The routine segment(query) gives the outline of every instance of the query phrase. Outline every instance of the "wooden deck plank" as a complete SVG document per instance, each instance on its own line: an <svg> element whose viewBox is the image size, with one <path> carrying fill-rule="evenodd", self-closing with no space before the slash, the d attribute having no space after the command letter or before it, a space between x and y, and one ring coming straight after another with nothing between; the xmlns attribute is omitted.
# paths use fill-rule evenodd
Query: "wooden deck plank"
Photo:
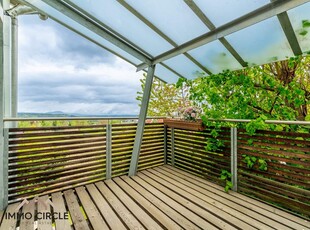
<svg viewBox="0 0 310 230"><path fill-rule="evenodd" d="M281 229L288 229L287 227L282 225L275 221L269 219L236 203L217 195L217 194L209 192L209 191L204 189L173 174L167 171L159 169L150 170L150 172L161 177L163 179L175 185L178 185L178 183L182 183L182 188L190 193L195 195L205 201L210 203L233 216L237 217L243 221L248 223L248 224L260 229L274 229L274 227Z"/></svg>
<svg viewBox="0 0 310 230"><path fill-rule="evenodd" d="M86 221L82 212L79 204L77 198L72 189L64 191L64 195L70 214L74 227L77 230L88 230L90 229Z"/></svg>
<svg viewBox="0 0 310 230"><path fill-rule="evenodd" d="M56 192L51 195L53 204L53 210L54 214L56 212L63 216L67 211L65 205L63 196L61 192ZM69 219L57 218L56 220L55 218L56 230L71 230L71 225Z"/></svg>
<svg viewBox="0 0 310 230"><path fill-rule="evenodd" d="M160 229L164 229L147 213L133 200L112 180L108 180L104 182L118 198L139 220L143 225L147 229L154 229L152 230Z"/></svg>
<svg viewBox="0 0 310 230"><path fill-rule="evenodd" d="M227 194L228 193L223 192L223 188L220 186L203 179L196 176L175 168L171 166L166 165L157 168L162 169L168 172L175 174L192 183L226 199L230 200L243 206L250 210L265 216L269 219L279 222L285 225L294 229L302 229L306 227L310 229L310 222L306 220L266 204L241 194L231 191Z"/></svg>
<svg viewBox="0 0 310 230"><path fill-rule="evenodd" d="M143 187L150 192L166 203L171 207L172 207L178 212L187 217L201 228L204 229L219 229L208 222L199 216L197 215L191 210L185 207L189 205L184 205L176 201L177 199L178 201L178 197L177 196L176 200L171 198L171 193L170 196L169 196L162 191L161 186L155 186L146 182L143 178L142 180L143 176L142 174L142 178L137 176L133 177L132 178L132 179ZM176 194L172 194L172 196L174 195L178 195ZM190 203L187 200L186 203Z"/></svg>
<svg viewBox="0 0 310 230"><path fill-rule="evenodd" d="M120 178L135 190L149 201L156 207L158 208L177 223L183 228L192 230L201 229L196 225L189 220L184 216L183 216L173 208L171 207L176 207L172 204L174 203L170 204L168 201L167 203L161 200L154 195L132 179L126 176L123 176ZM171 206L167 205L169 204L173 206Z"/></svg>
<svg viewBox="0 0 310 230"><path fill-rule="evenodd" d="M46 203L46 202L49 198L47 194L46 196L42 196L38 198L37 204L38 214L38 230L52 230L52 219L50 218L45 218L47 213L51 213L51 209L50 204Z"/></svg>
<svg viewBox="0 0 310 230"><path fill-rule="evenodd" d="M18 213L16 211L17 206L18 208L19 203L15 203L10 205L9 205L6 210L0 227L0 230L15 230L15 229L17 222L17 218L5 218L7 214L7 213L13 215L14 213Z"/></svg>
<svg viewBox="0 0 310 230"><path fill-rule="evenodd" d="M298 224L294 222L290 222L282 217L271 219L270 214L272 217L276 215L268 211L255 206L248 202L242 200L231 195L232 192L227 193L222 191L219 191L210 186L199 181L188 175L181 173L177 171L171 170L168 168L159 168L155 170L161 172L162 170L162 174L166 175L173 179L176 179L181 182L188 187L189 184L198 191L199 191L205 194L211 194L215 200L223 200L224 197L226 205L234 206L240 211L251 216L252 217L272 227L277 227L278 229L282 229L284 223L291 228L302 229L302 225ZM285 225L284 228L288 228Z"/></svg>
<svg viewBox="0 0 310 230"><path fill-rule="evenodd" d="M92 198L93 199L102 215L111 229L127 230L125 226L114 211L107 202L97 189L94 184L88 184L90 185L86 185L86 187Z"/></svg>
<svg viewBox="0 0 310 230"><path fill-rule="evenodd" d="M261 229L265 230L276 229L310 229L310 223L306 220L249 197L233 192L225 193L222 187L183 171L166 165L141 171L135 177L122 176L111 180L76 188L65 191L63 196L61 192L51 194L54 212L64 213L69 209L73 225L66 219L61 226L61 220L55 219L56 230L87 229L99 230L104 229L193 229ZM0 230L14 230L17 226L21 230L33 230L36 224L40 230L52 229L52 221L45 218L37 221L24 219L5 218L5 211L0 213ZM24 205L20 211L35 214L38 205L38 212L49 213L51 209L49 204L44 205L49 195L39 197L38 203ZM13 214L20 203L8 205L6 212Z"/></svg>
<svg viewBox="0 0 310 230"><path fill-rule="evenodd" d="M24 205L22 209L22 211L25 215L27 213L31 213L31 218L22 218L20 222L20 229L25 230L33 230L35 221L34 223L35 208L35 204L34 200L30 200L29 203ZM29 214L27 214L28 217Z"/></svg>
<svg viewBox="0 0 310 230"><path fill-rule="evenodd" d="M78 196L91 224L94 230L96 230L109 229L109 228L100 214L100 213L93 202L85 189L85 187L79 187L75 189L75 190Z"/></svg>
<svg viewBox="0 0 310 230"><path fill-rule="evenodd" d="M239 227L243 229L255 229L254 227L244 222L240 219L234 217L220 209L206 202L198 197L193 195L189 192L187 192L185 186L178 187L174 185L147 171L143 171L144 179L156 186L160 186L162 191L166 190L165 191L169 193L173 192L177 196L171 196L177 198L179 202L181 202L196 213L204 218L214 225L219 227L222 229L236 229ZM227 208L224 205L223 208Z"/></svg>
<svg viewBox="0 0 310 230"><path fill-rule="evenodd" d="M129 229L145 229L143 226L135 217L122 203L112 192L103 182L99 182L95 184L101 193L113 208L115 211L122 219L125 223Z"/></svg>
<svg viewBox="0 0 310 230"><path fill-rule="evenodd" d="M114 178L113 180L134 200L149 213L156 219L167 229L177 229L181 227L176 222L171 219L158 208L132 188L121 179L119 178Z"/></svg>

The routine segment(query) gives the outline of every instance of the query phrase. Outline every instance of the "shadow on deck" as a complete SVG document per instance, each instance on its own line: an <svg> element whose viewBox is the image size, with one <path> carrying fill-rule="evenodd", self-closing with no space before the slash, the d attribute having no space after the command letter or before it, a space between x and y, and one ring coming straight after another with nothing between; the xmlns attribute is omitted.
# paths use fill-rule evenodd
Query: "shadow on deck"
<svg viewBox="0 0 310 230"><path fill-rule="evenodd" d="M225 193L222 187L170 166L166 165L138 172L137 176L131 177L123 176L79 187L61 192L54 193L49 196L40 196L35 203L33 200L26 204L17 212L20 202L9 205L4 213L0 213L0 230L6 230L19 228L20 230L37 229L58 229L62 230L77 229L193 229L282 229L310 229L310 223L303 219L235 192ZM49 197L53 204L47 203ZM52 212L54 218L49 218Z"/></svg>

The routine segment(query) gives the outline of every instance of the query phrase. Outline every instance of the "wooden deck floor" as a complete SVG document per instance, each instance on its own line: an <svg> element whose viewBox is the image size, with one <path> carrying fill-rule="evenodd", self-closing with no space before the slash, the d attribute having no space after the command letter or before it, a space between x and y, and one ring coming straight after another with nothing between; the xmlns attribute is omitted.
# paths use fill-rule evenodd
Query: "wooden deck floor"
<svg viewBox="0 0 310 230"><path fill-rule="evenodd" d="M126 176L116 178L61 192L51 194L50 199L53 204L53 209L48 203L48 196L39 197L37 202L31 202L21 208L19 213L32 213L33 215L27 214L29 218L8 218L8 213L14 213L19 204L10 204L5 213L0 213L1 230L15 229L18 225L20 230L49 229L67 230L72 229L84 230L89 229L172 229L205 229L209 230L216 229L282 229L310 229L310 223L300 218L237 193L232 192L228 194L223 192L223 188L195 176L169 166L164 166L139 172L137 176L131 178ZM50 220L41 218L44 214L47 215L54 211L55 219ZM70 219L63 219L65 213L69 213ZM36 215L39 219L32 219Z"/></svg>

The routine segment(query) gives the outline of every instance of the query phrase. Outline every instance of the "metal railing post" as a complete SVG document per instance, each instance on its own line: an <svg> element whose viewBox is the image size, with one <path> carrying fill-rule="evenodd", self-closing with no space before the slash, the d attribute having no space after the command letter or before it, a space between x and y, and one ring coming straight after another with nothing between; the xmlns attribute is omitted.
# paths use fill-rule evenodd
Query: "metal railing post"
<svg viewBox="0 0 310 230"><path fill-rule="evenodd" d="M7 207L8 203L8 160L9 142L8 144L9 138L9 130L6 128L5 127L3 134L4 135L3 140L3 154L0 154L0 210L4 210Z"/></svg>
<svg viewBox="0 0 310 230"><path fill-rule="evenodd" d="M167 137L168 139L167 134L167 127L168 126L164 125L164 164L167 164Z"/></svg>
<svg viewBox="0 0 310 230"><path fill-rule="evenodd" d="M233 191L237 191L238 189L237 172L237 129L236 127L232 127L231 130L231 172L232 178L231 176L231 181L233 185L232 189Z"/></svg>
<svg viewBox="0 0 310 230"><path fill-rule="evenodd" d="M175 153L174 155L175 149L174 139L175 135L174 132L174 128L171 128L171 162L172 166L175 166Z"/></svg>
<svg viewBox="0 0 310 230"><path fill-rule="evenodd" d="M106 126L106 179L111 179L112 175L112 134L111 130L112 130L111 124L108 123Z"/></svg>

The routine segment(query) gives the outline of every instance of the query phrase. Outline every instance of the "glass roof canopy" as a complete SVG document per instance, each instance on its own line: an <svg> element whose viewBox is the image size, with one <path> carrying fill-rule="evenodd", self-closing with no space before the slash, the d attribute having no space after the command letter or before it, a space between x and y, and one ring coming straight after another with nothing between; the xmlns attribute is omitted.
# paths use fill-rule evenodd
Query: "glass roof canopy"
<svg viewBox="0 0 310 230"><path fill-rule="evenodd" d="M159 78L169 83L176 82L179 77L192 79L197 77L197 72L207 75L218 73L227 69L233 70L240 69L246 66L257 65L285 59L294 55L309 54L310 50L310 0L223 0L219 1L209 0L108 0L101 1L90 0L18 0L22 3L26 4L47 15L55 20L136 66L139 71L153 64L157 64L155 75Z"/></svg>

